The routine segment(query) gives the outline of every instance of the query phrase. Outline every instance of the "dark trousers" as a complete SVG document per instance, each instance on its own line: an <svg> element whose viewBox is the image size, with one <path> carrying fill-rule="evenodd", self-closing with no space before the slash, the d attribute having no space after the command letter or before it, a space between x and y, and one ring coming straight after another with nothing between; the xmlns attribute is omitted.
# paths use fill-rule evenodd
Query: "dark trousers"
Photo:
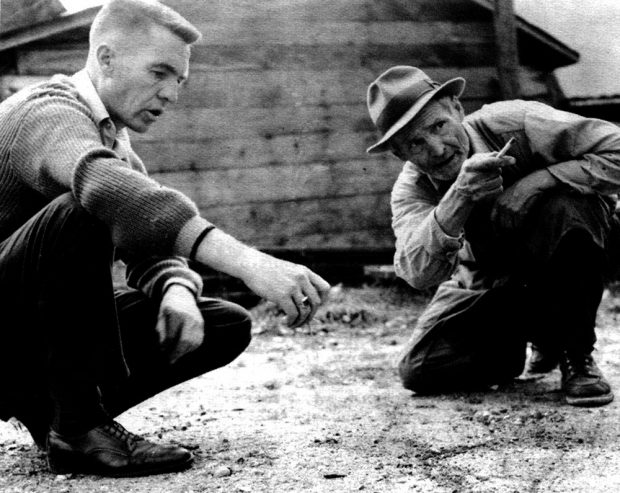
<svg viewBox="0 0 620 493"><path fill-rule="evenodd" d="M417 334L409 343L399 364L400 375L405 388L423 393L483 387L511 379L523 370L526 342L531 341L548 350L556 351L591 352L596 340L594 328L596 315L603 291L607 265L605 253L610 247L612 220L609 208L598 197L555 192L544 197L527 221L524 228L513 234L498 235L488 217L488 209L477 210L476 223L468 224L466 234L480 267L495 276L507 276L508 281L491 289L472 292L453 304L448 304L441 315L425 326L416 328ZM439 295L430 304L439 302Z"/></svg>
<svg viewBox="0 0 620 493"><path fill-rule="evenodd" d="M246 310L236 304L214 299L200 299L199 306L205 320L205 339L201 347L170 365L160 346L155 328L159 305L135 290L114 293L111 270L114 250L109 233L104 225L84 211L68 193L54 200L0 244L0 296L3 301L3 317L0 326L3 342L0 348L0 418L16 416L39 430L47 430L51 424L67 430L87 430L108 415L117 415L138 403L172 386L229 363L246 348L250 340L250 318Z"/></svg>

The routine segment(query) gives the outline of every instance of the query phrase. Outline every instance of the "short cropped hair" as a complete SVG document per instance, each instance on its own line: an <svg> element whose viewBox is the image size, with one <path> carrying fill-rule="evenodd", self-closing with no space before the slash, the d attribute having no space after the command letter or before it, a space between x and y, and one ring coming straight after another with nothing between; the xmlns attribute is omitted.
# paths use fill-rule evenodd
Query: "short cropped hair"
<svg viewBox="0 0 620 493"><path fill-rule="evenodd" d="M146 32L153 24L165 27L182 39L186 44L193 44L201 38L201 34L197 28L176 11L156 0L108 0L96 15L90 30L90 43L92 48L96 41L110 32L123 32L130 33L142 30Z"/></svg>

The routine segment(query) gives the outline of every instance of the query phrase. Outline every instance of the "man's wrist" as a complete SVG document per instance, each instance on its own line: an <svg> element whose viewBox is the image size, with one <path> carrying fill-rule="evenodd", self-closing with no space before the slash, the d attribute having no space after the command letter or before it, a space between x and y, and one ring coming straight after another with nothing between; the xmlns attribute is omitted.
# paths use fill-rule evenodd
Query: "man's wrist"
<svg viewBox="0 0 620 493"><path fill-rule="evenodd" d="M171 294L187 292L192 295L192 297L196 298L196 293L194 289L187 284L179 280L174 280L167 283L163 286L162 293L162 298L167 294Z"/></svg>
<svg viewBox="0 0 620 493"><path fill-rule="evenodd" d="M453 184L442 198L439 203L435 208L435 220L443 232L452 237L459 237L463 230L466 221L473 207L474 203L472 199L467 195L461 193Z"/></svg>

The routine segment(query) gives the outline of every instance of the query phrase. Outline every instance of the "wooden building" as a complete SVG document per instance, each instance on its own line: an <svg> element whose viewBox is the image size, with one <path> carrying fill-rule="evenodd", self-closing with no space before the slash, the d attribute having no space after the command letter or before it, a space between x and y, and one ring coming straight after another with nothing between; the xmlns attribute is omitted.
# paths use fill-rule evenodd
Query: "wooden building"
<svg viewBox="0 0 620 493"><path fill-rule="evenodd" d="M204 36L193 51L190 78L178 104L146 134L133 136L134 146L156 180L185 192L195 200L206 217L239 238L266 249L365 251L391 251L393 239L390 227L389 192L402 164L390 156L368 156L364 149L378 138L367 115L365 99L367 85L381 72L397 63L421 67L439 82L461 74L468 82L463 98L466 110L474 110L484 103L500 99L495 58L496 46L491 0L165 0L199 27ZM97 9L93 8L0 35L0 85L3 97L29 83L58 72L71 73L81 68L85 59L88 27ZM555 103L560 96L552 74L555 68L577 62L577 53L531 24L517 18L518 68L521 97Z"/></svg>

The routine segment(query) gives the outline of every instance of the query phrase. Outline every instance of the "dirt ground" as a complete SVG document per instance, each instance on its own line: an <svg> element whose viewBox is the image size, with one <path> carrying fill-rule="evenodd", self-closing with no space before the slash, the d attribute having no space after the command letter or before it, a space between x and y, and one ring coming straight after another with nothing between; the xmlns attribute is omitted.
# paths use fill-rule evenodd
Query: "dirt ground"
<svg viewBox="0 0 620 493"><path fill-rule="evenodd" d="M311 325L293 332L283 327L269 306L261 305L252 310L255 318L254 339L248 351L227 367L170 390L123 415L119 420L131 430L152 439L178 442L194 450L195 466L187 472L133 479L114 479L80 476L55 476L46 470L44 458L33 445L29 436L6 423L0 423L0 492L197 492L448 492L573 492L620 492L620 399L603 408L583 409L564 406L559 388L559 370L539 381L516 381L506 387L481 393L418 397L399 387L394 361L426 299L394 285L380 287L340 288ZM620 296L607 292L599 313L597 359L616 391L620 394L620 331L616 330Z"/></svg>

